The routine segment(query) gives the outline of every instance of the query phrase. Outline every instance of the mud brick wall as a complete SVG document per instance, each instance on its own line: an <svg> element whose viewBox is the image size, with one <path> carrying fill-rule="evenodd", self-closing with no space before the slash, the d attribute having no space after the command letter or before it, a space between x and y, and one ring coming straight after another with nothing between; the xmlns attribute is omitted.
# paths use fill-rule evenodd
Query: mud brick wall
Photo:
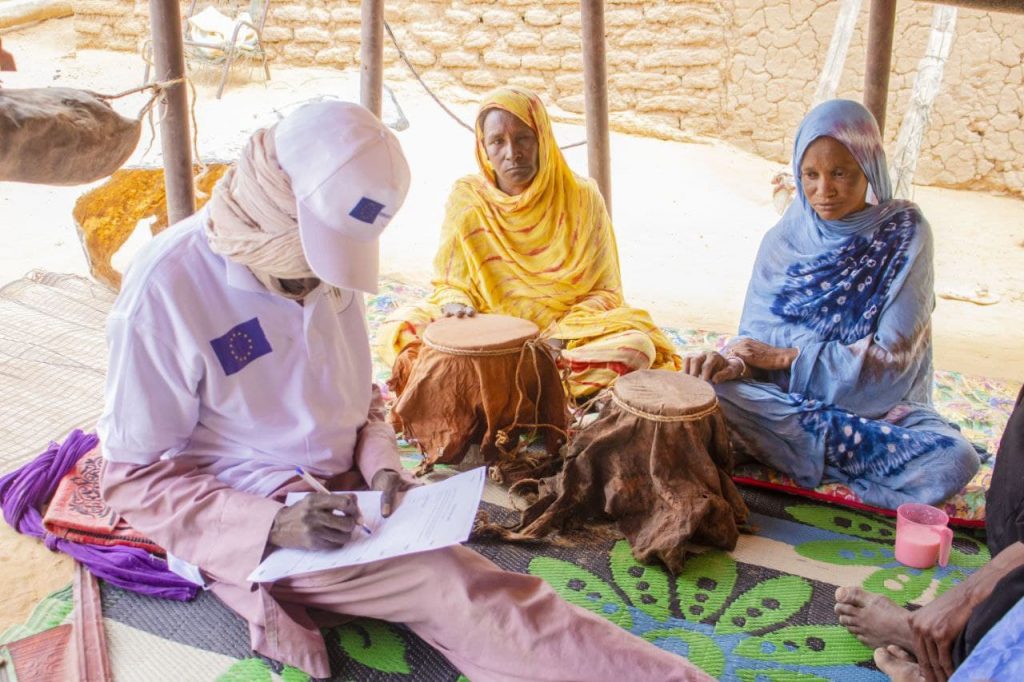
<svg viewBox="0 0 1024 682"><path fill-rule="evenodd" d="M830 0L606 0L606 18L610 109L613 129L673 139L718 138L779 162L787 161L797 124L811 103L841 3ZM468 101L498 84L516 83L541 92L557 119L582 119L583 91L579 4L577 0L387 0L385 16L409 60L441 97ZM1024 15L959 10L956 37L922 150L915 181L922 184L1024 193ZM359 0L283 0L272 5L263 38L274 63L352 68L359 64L360 8ZM135 50L148 34L148 3L143 0L74 0L79 48ZM890 145L895 138L929 34L933 4L903 1L898 8L886 139ZM861 99L869 1L864 1L838 90L840 96ZM401 80L411 76L386 38L386 80ZM233 4L246 10L248 1Z"/></svg>

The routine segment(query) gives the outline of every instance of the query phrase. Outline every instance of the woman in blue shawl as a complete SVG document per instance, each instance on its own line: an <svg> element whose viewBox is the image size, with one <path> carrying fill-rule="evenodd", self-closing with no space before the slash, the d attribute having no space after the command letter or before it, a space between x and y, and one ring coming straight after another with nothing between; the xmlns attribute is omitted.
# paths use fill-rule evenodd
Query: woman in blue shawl
<svg viewBox="0 0 1024 682"><path fill-rule="evenodd" d="M873 117L860 103L834 99L811 110L798 129L793 160L797 196L777 225L766 234L757 255L737 336L723 352L688 356L684 372L713 381L737 448L795 479L800 486L816 487L825 477L845 483L866 503L890 509L908 501L938 503L959 491L976 472L980 462L972 445L931 407L931 313L934 307L931 229L915 203L894 199L879 132Z"/></svg>

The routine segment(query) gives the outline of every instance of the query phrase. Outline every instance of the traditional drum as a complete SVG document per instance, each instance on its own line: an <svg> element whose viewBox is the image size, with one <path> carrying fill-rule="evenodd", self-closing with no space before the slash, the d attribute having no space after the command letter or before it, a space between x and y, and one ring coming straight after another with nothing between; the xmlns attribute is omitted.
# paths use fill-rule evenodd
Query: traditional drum
<svg viewBox="0 0 1024 682"><path fill-rule="evenodd" d="M501 535L509 539L532 539L588 521L614 521L629 541L636 559L648 563L657 557L675 574L683 568L687 540L733 550L738 538L738 528L749 513L731 478L732 456L727 429L713 389L707 382L684 374L663 370L640 370L619 378L607 395L596 420L581 430L569 447L562 471L556 476L533 482L522 481L515 488L535 487L539 498L525 511L519 527Z"/></svg>
<svg viewBox="0 0 1024 682"><path fill-rule="evenodd" d="M392 384L399 396L392 412L399 418L404 436L418 445L426 458L418 473L429 472L435 463L459 463L473 443L479 443L484 462L505 465L520 454L519 437L538 429L544 430L544 446L548 455L554 456L563 442L568 420L565 394L552 352L538 336L538 327L530 321L502 315L478 314L467 318L449 317L432 322L424 331L422 345L399 380Z"/></svg>

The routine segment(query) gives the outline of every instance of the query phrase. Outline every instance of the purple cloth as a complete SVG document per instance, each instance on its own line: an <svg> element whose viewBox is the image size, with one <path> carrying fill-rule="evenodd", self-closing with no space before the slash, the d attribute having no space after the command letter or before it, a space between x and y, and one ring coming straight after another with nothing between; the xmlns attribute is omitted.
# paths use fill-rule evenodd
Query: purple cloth
<svg viewBox="0 0 1024 682"><path fill-rule="evenodd" d="M59 538L45 531L40 510L53 496L61 480L80 458L96 446L99 438L94 434L86 434L76 428L61 445L52 441L46 451L19 469L0 478L0 507L7 523L21 533L42 539L49 550L64 552L86 566L98 577L116 586L146 595L187 602L194 597L198 587L170 571L165 561L141 549L122 545L112 546L86 545Z"/></svg>

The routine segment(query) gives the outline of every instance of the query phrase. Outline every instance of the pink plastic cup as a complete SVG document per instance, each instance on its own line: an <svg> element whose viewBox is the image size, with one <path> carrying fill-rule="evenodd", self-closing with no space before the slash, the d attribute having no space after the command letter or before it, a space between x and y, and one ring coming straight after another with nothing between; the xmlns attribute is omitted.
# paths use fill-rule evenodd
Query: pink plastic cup
<svg viewBox="0 0 1024 682"><path fill-rule="evenodd" d="M944 568L948 563L954 533L948 526L949 517L942 511L929 505L917 503L906 503L897 507L897 523L895 547L895 559L908 567L923 569L931 568L936 562Z"/></svg>

